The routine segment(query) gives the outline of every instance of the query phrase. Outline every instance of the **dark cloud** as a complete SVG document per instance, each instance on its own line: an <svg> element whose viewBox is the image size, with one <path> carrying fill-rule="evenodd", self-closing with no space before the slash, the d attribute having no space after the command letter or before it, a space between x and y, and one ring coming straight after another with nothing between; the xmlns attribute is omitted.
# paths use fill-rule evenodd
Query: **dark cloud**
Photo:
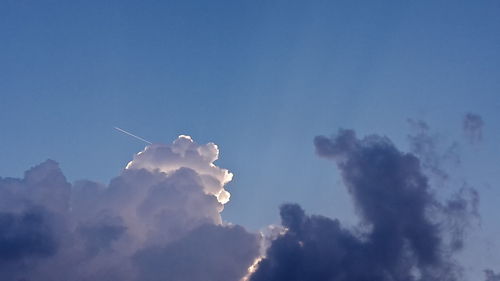
<svg viewBox="0 0 500 281"><path fill-rule="evenodd" d="M468 113L464 116L462 125L464 134L470 143L476 143L482 140L483 134L483 130L484 122L481 116L477 114L473 113Z"/></svg>
<svg viewBox="0 0 500 281"><path fill-rule="evenodd" d="M6 212L0 213L0 268L3 263L7 263L21 260L26 258L39 257L47 257L55 254L57 250L57 242L51 225L47 220L48 214L42 208L26 210L19 214Z"/></svg>
<svg viewBox="0 0 500 281"><path fill-rule="evenodd" d="M32 257L47 257L53 255L57 250L59 237L58 233L62 228L62 219L58 212L66 213L68 209L68 202L70 191L70 187L55 161L49 160L27 171L23 179L0 178L0 260L5 262L20 261Z"/></svg>
<svg viewBox="0 0 500 281"><path fill-rule="evenodd" d="M298 205L288 204L281 207L282 224L288 229L286 233L275 239L267 251L266 256L259 264L257 270L252 276L250 280L254 281L309 280L370 280L374 281L382 280L385 273L380 271L372 262L368 262L376 249L369 250L360 239L341 227L339 222L322 216L306 216L303 210Z"/></svg>
<svg viewBox="0 0 500 281"><path fill-rule="evenodd" d="M66 230L65 222L69 206L70 185L61 172L56 162L49 160L32 168L26 172L23 179L0 178L0 275L7 280L15 280L30 276L37 267L43 266L46 260L52 260L60 253L65 236Z"/></svg>
<svg viewBox="0 0 500 281"><path fill-rule="evenodd" d="M500 274L496 274L493 270L488 269L484 271L486 279L484 280L487 281L500 281Z"/></svg>
<svg viewBox="0 0 500 281"><path fill-rule="evenodd" d="M421 171L419 159L413 155L399 152L387 138L372 136L359 140L353 137L354 132L349 130L343 130L335 137L330 139L320 136L315 139L316 150L320 156L335 160L342 174L343 179L351 194L358 210L363 219L373 227L370 237L382 244L389 240L393 246L395 241L402 247L405 240L421 265L440 263L439 233L436 225L427 218L426 214L432 210L436 203L430 192L427 179ZM338 149L338 145L345 147L345 135L348 135L351 142L349 150ZM392 241L388 238L398 239ZM338 152L333 152L337 147ZM400 251L403 249L394 249Z"/></svg>
<svg viewBox="0 0 500 281"><path fill-rule="evenodd" d="M455 265L451 256L452 251L445 242L444 232L448 231L439 221L439 214L443 214L445 207L437 201L430 189L428 179L422 171L420 161L414 154L401 152L387 138L374 135L359 139L353 130L341 130L332 138L321 136L316 137L314 141L318 155L335 161L364 225L365 231L355 231L344 229L338 221L320 216L307 216L298 205L284 205L281 209L282 224L287 229L286 233L275 239L251 279L252 281L313 280L367 281L414 280L429 281L458 280L459 268ZM457 199L445 206L458 217L465 208L464 201Z"/></svg>
<svg viewBox="0 0 500 281"><path fill-rule="evenodd" d="M112 248L112 243L117 240L124 235L127 229L123 224L122 220L118 217L114 218L104 217L104 218L95 220L88 223L82 223L78 225L76 232L80 234L86 249L90 255L95 255L102 251L108 250Z"/></svg>
<svg viewBox="0 0 500 281"><path fill-rule="evenodd" d="M238 281L246 274L249 266L258 254L259 246L259 241L256 236L247 232L241 226L220 226L207 224L199 227L181 239L161 248L155 247L142 250L136 254L135 259L141 269L139 280L146 281L158 281L162 280L177 281L187 280L192 281Z"/></svg>

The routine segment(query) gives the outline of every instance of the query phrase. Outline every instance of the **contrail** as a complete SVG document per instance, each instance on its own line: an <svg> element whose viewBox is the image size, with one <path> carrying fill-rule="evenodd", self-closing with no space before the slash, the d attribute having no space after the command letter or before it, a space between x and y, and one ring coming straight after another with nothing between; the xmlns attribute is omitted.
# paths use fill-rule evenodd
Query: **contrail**
<svg viewBox="0 0 500 281"><path fill-rule="evenodd" d="M142 141L149 144L151 144L153 143L140 137L124 130L118 127L115 127L113 128L121 132L133 137Z"/></svg>

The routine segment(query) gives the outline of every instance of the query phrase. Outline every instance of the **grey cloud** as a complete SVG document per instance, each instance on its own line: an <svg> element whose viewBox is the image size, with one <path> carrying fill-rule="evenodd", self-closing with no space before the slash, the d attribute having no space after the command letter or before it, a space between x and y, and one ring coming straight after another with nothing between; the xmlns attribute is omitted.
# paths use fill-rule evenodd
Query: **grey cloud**
<svg viewBox="0 0 500 281"><path fill-rule="evenodd" d="M258 269L251 277L251 281L314 280L337 280L341 281L362 280L378 281L387 280L413 280L410 274L410 265L398 259L402 256L394 255L393 251L383 252L380 246L369 241L364 241L363 237L357 237L349 230L342 228L341 224L336 220L320 216L307 216L303 210L297 204L288 204L281 207L282 224L288 228L286 233L275 240L267 251L266 256L259 264Z"/></svg>
<svg viewBox="0 0 500 281"><path fill-rule="evenodd" d="M500 274L496 274L493 270L489 269L486 269L484 272L486 277L485 281L500 281Z"/></svg>
<svg viewBox="0 0 500 281"><path fill-rule="evenodd" d="M136 254L135 260L140 266L140 280L147 281L158 281L162 280L179 281L238 281L245 275L249 266L258 254L259 246L259 239L253 234L248 233L241 226L221 226L206 224L194 230L184 237L161 248L155 247L144 249Z"/></svg>
<svg viewBox="0 0 500 281"><path fill-rule="evenodd" d="M443 224L446 228L450 244L450 249L454 251L461 250L464 246L464 242L467 231L472 226L476 219L479 219L479 213L478 209L479 203L479 193L474 189L467 186L464 186L456 192L452 194L451 198L440 204L442 214L444 215Z"/></svg>
<svg viewBox="0 0 500 281"><path fill-rule="evenodd" d="M349 130L341 130L337 136L321 143L315 142L319 156L330 158L336 161L345 182L363 219L374 227L371 236L375 241L379 239L382 244L390 238L400 240L401 246L403 241L407 241L413 253L419 261L419 264L432 264L440 262L439 249L439 235L437 227L426 217L426 213L430 211L435 204L435 200L430 193L427 179L420 170L420 162L414 155L403 153L397 150L387 138L375 136L370 136L360 140L353 138L354 132ZM339 144L344 147L345 134L350 136L351 143L348 151L338 148ZM332 151L339 149L337 153L325 153L325 147L330 147ZM317 136L316 140L326 138Z"/></svg>
<svg viewBox="0 0 500 281"><path fill-rule="evenodd" d="M476 143L482 140L483 136L483 132L484 122L481 116L477 114L473 113L468 113L464 116L462 124L464 134L470 143Z"/></svg>
<svg viewBox="0 0 500 281"><path fill-rule="evenodd" d="M310 280L371 281L428 281L459 280L459 267L455 264L451 255L453 251L445 241L445 233L452 230L443 227L439 219L443 217L446 209L458 217L468 210L465 201L460 197L445 204L438 201L431 191L428 178L423 173L420 160L413 154L399 151L388 138L374 135L359 139L353 130L340 130L334 137L317 136L314 141L318 155L335 161L362 221L365 231L353 231L342 227L339 221L321 216L308 216L298 205L288 204L281 207L282 225L287 228L287 232L275 239L267 251L266 256L259 264L257 270L251 277L252 281Z"/></svg>
<svg viewBox="0 0 500 281"><path fill-rule="evenodd" d="M91 255L95 255L102 251L109 250L112 246L113 241L117 240L125 233L127 229L124 225L122 220L118 217L113 218L111 217L102 217L88 223L82 223L78 225L76 232L80 235L83 242L87 251Z"/></svg>
<svg viewBox="0 0 500 281"><path fill-rule="evenodd" d="M29 209L18 214L14 213L4 212L0 213L0 269L3 263L13 262L28 258L39 258L52 256L56 253L58 244L51 225L47 218L49 216L45 210L40 208L36 209Z"/></svg>
<svg viewBox="0 0 500 281"><path fill-rule="evenodd" d="M457 179L448 171L450 167L458 168L461 162L459 152L459 143L455 141L449 143L445 143L441 135L432 132L428 124L420 120L409 119L408 122L413 132L408 135L411 153L418 157L422 168L431 183L435 186L444 187L448 187L452 184L461 186L457 191L452 194L451 198L442 203L438 202L439 207L442 215L444 215L443 223L448 229L446 235L450 243L452 249L459 250L463 248L464 239L467 231L472 225L475 219L479 218L478 208L479 200L479 193L463 179Z"/></svg>
<svg viewBox="0 0 500 281"><path fill-rule="evenodd" d="M449 144L443 144L440 135L431 132L429 125L425 122L421 120L408 119L408 122L412 131L408 136L410 147L410 152L419 158L422 168L430 174L431 180L435 179L435 182L441 185L448 180L450 176L447 170L447 165L451 164L455 166L460 165L459 149L459 145L456 141Z"/></svg>

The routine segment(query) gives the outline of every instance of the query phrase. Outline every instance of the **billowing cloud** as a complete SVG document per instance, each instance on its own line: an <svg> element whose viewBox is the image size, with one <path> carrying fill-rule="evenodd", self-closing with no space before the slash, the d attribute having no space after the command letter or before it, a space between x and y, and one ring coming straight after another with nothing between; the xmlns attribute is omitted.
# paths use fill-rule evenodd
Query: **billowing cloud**
<svg viewBox="0 0 500 281"><path fill-rule="evenodd" d="M481 116L477 114L473 113L468 113L464 116L462 125L464 134L470 143L475 143L481 141L483 136L483 130L484 122Z"/></svg>
<svg viewBox="0 0 500 281"><path fill-rule="evenodd" d="M265 242L260 235L247 232L243 227L222 222L221 213L231 196L224 186L232 180L231 172L215 165L220 150L214 143L199 145L188 136L181 135L171 144L152 144L137 154L121 173L107 185L83 179L73 184L68 183L57 163L49 160L27 171L22 179L0 178L0 275L4 280L43 281L61 280L90 281L118 280L127 281L280 281L287 280L352 281L459 281L460 267L454 263L453 254L462 248L465 229L469 226L471 215L477 215L478 193L465 184L447 200L438 200L425 172L443 179L448 177L437 151L436 143L424 122L414 122L418 132L410 137L411 153L405 153L397 149L388 138L374 135L359 139L353 130L341 130L333 137L317 136L314 141L318 156L335 161L360 218L360 224L354 228L345 228L338 220L316 215L308 215L298 204L285 204L280 207L281 226L271 226ZM498 280L498 275L489 269L485 272L487 281Z"/></svg>
<svg viewBox="0 0 500 281"><path fill-rule="evenodd" d="M414 154L401 152L387 138L374 135L359 139L353 130L341 130L333 137L317 136L314 141L318 155L335 161L362 222L359 229L351 230L345 228L336 220L320 216L308 216L298 205L286 204L281 207L282 225L288 230L273 241L252 277L251 281L306 280L336 280L345 281L364 280L377 281L412 280L427 281L458 280L459 267L455 265L451 255L454 251L453 246L446 241L446 233L452 231L453 226L449 228L439 220L445 216L447 211L459 216L463 210L467 210L468 201L458 199L441 204L435 197L430 188L428 179L422 171L420 161Z"/></svg>
<svg viewBox="0 0 500 281"><path fill-rule="evenodd" d="M259 236L248 232L240 226L222 223L220 214L230 195L223 187L231 180L232 174L214 164L219 152L215 144L198 145L189 136L181 136L170 145L152 144L136 155L119 176L106 185L86 180L79 181L74 184L68 183L56 162L49 160L27 171L23 179L0 178L0 276L6 280L68 280L81 281L120 280L127 281L160 280L191 281L202 280L240 280L259 253Z"/></svg>
<svg viewBox="0 0 500 281"><path fill-rule="evenodd" d="M220 203L225 204L229 199L230 194L224 189L224 185L232 180L233 175L228 170L217 167L213 163L218 157L219 151L217 146L213 143L209 143L205 145L198 145L188 136L182 135L170 145L158 144L154 144L145 148L145 150L137 154L131 162L127 165L127 169L133 168L137 169L142 168L153 171L158 170L162 172L167 173L174 171L182 167L186 167L195 171L199 176L202 181L205 192L216 196Z"/></svg>

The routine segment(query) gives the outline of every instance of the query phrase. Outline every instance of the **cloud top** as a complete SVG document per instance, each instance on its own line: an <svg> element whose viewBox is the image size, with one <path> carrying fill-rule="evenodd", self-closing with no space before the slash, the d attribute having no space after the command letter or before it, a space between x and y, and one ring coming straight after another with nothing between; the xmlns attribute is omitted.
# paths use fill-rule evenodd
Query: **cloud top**
<svg viewBox="0 0 500 281"><path fill-rule="evenodd" d="M224 189L224 185L232 180L233 174L226 169L217 167L214 163L218 158L219 154L219 150L217 145L213 143L208 143L204 145L198 145L190 136L184 135L180 135L171 145L159 144L153 144L147 147L142 151L136 154L133 160L127 165L126 169L146 169L150 171L160 171L168 174L181 168L188 168L194 170L200 177L203 183L206 192L215 196L222 205L229 201L230 193Z"/></svg>

